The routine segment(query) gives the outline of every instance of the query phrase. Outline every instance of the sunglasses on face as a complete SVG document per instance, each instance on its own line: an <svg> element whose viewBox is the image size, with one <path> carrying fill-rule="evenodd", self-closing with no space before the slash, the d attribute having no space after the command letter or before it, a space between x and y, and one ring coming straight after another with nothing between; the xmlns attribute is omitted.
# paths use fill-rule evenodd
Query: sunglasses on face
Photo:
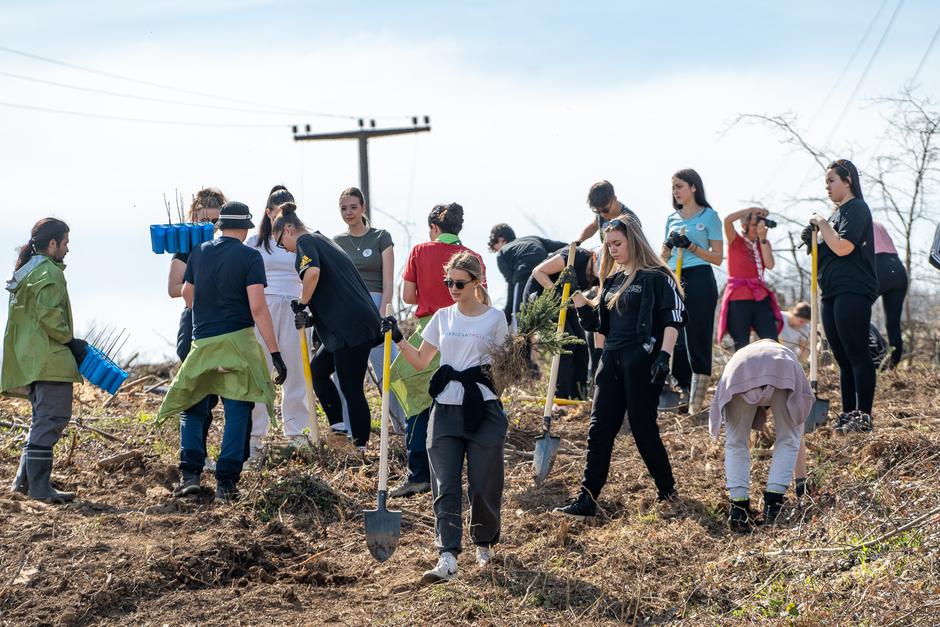
<svg viewBox="0 0 940 627"><path fill-rule="evenodd" d="M444 285L449 289L455 288L461 290L465 288L472 281L454 280L446 277L443 281Z"/></svg>
<svg viewBox="0 0 940 627"><path fill-rule="evenodd" d="M276 241L276 245L278 249L286 250L286 249L282 242L284 236L286 231L286 229L282 230L281 234L277 237Z"/></svg>

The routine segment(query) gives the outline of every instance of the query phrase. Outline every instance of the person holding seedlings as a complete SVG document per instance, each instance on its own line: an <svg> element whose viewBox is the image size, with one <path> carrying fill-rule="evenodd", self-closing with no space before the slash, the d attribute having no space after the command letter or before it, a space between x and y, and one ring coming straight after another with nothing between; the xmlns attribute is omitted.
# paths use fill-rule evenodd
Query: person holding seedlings
<svg viewBox="0 0 940 627"><path fill-rule="evenodd" d="M574 399L586 399L589 364L589 335L580 324L573 306L569 306L569 310L565 322L565 332L585 342L567 346L570 353L560 355L556 393L557 398ZM563 276L567 271L568 246L564 246L534 268L524 290L524 301L533 298L544 289L553 289L560 290L564 283ZM573 273L572 290L588 291L597 284L593 251L577 247L572 268Z"/></svg>
<svg viewBox="0 0 940 627"><path fill-rule="evenodd" d="M638 223L629 219L615 219L606 226L600 273L601 292L596 299L589 300L579 290L572 295L581 323L587 330L598 332L606 338L595 382L595 390L588 436L587 458L579 496L567 505L554 509L555 513L583 520L596 516L597 499L607 480L614 441L619 432L626 413L637 448L658 489L658 500L665 501L676 497L675 481L667 452L659 433L657 418L659 398L679 331L685 323L685 312L681 290L672 273L648 243Z"/></svg>
<svg viewBox="0 0 940 627"><path fill-rule="evenodd" d="M730 213L724 220L724 230L728 244L728 278L720 308L717 339L720 343L726 331L731 335L735 350L739 350L749 343L752 328L760 338L776 340L783 326L783 319L775 295L764 282L764 270L773 269L775 264L772 249L767 236L768 227L766 221L768 213L766 209L753 207ZM741 223L742 231L739 235L733 226L738 219Z"/></svg>
<svg viewBox="0 0 940 627"><path fill-rule="evenodd" d="M815 397L797 357L791 350L773 340L763 339L736 351L724 368L709 411L710 434L718 439L722 423L726 428L725 461L727 484L731 500L729 523L731 529L738 532L749 532L755 524L755 517L750 508L749 488L750 480L750 431L755 428L760 429L766 418L766 408L770 407L773 417L775 436L772 459L763 500L763 524L773 524L780 513L784 496L793 477L802 440L805 419L811 410ZM805 451L802 474L805 486Z"/></svg>
<svg viewBox="0 0 940 627"><path fill-rule="evenodd" d="M460 252L467 252L477 257L483 269L482 280L485 288L485 266L480 255L463 246L459 237L463 224L463 207L455 202L445 205L435 205L428 217L429 241L417 245L411 250L403 272L402 297L404 302L416 306L417 328L408 340L415 347L421 344L423 330L438 310L453 304L450 292L443 282L445 266L454 255ZM390 387L396 396L406 416L406 444L408 452L408 474L401 483L388 494L392 497L402 497L431 491L430 470L426 445L432 397L428 393L428 384L439 364L439 357L434 357L424 368L416 369L400 355L392 365Z"/></svg>
<svg viewBox="0 0 940 627"><path fill-rule="evenodd" d="M7 324L5 332L0 391L3 395L29 398L32 410L30 428L11 490L48 503L65 503L75 499L75 493L56 490L50 483L53 461L53 449L72 416L73 383L83 381L78 369L85 356L88 343L75 337L63 261L69 250L69 228L65 222L51 217L40 220L33 226L29 240L19 250L12 277L7 281L6 288L10 294Z"/></svg>
<svg viewBox="0 0 940 627"><path fill-rule="evenodd" d="M672 363L672 372L678 382L681 396L689 399L689 412L696 413L702 409L712 370L712 352L715 314L718 292L712 265L719 266L723 258L722 224L718 215L708 202L700 175L694 169L683 169L672 176L672 203L675 211L666 218L666 237L661 250L662 257L673 271L677 269L678 249L683 251L681 278L689 321L678 341L675 358Z"/></svg>
<svg viewBox="0 0 940 627"><path fill-rule="evenodd" d="M536 236L525 236L517 238L514 231L508 224L500 223L492 227L487 248L492 252L497 253L497 265L507 284L507 300L504 310L508 323L512 323L514 318L524 301L524 288L535 266L547 259L551 251L568 246L563 242Z"/></svg>
<svg viewBox="0 0 940 627"><path fill-rule="evenodd" d="M821 318L831 351L839 367L842 409L835 427L838 432L868 432L872 430L872 408L877 374L869 350L869 331L872 304L878 295L873 223L870 209L864 200L856 166L848 160L841 159L830 163L825 175L826 191L837 208L828 219L818 214L814 214L800 236L810 251L814 234L818 239L818 279L821 292Z"/></svg>
<svg viewBox="0 0 940 627"><path fill-rule="evenodd" d="M307 433L311 427L306 401L305 379L302 375L303 359L309 359L309 355L301 356L301 344L294 323L294 313L291 307L291 301L301 297L301 283L294 268L295 255L274 245L272 234L272 219L277 215L276 207L283 203L295 201L293 195L281 185L270 193L257 232L246 239L246 244L260 253L263 261L267 284L264 290L265 299L272 318L275 336L289 371L297 374L284 382L281 391L281 410L283 434L291 447L298 448L310 445ZM271 421L265 405L257 403L252 411L252 429L250 445L250 458L254 458L261 449ZM259 328L255 327L259 342L263 341Z"/></svg>
<svg viewBox="0 0 940 627"><path fill-rule="evenodd" d="M274 391L264 355L252 328L257 324L277 374L273 382L279 385L287 379L287 369L282 359L264 294L266 283L263 259L258 251L243 244L249 229L254 228L249 208L241 202L228 202L221 207L217 224L222 236L204 243L191 252L186 268L181 296L193 313L193 343L159 410L158 420L180 413L180 482L174 491L176 497L200 492L200 478L205 462L207 425L215 398L222 398L225 420L221 449L216 466L216 502L230 502L238 498L237 486L244 462L248 457L253 403L264 402L272 412Z"/></svg>
<svg viewBox="0 0 940 627"><path fill-rule="evenodd" d="M594 234L599 232L602 243L606 226L613 219L624 216L634 220L640 225L639 217L624 204L618 200L612 184L605 179L592 185L587 198L587 204L596 217L589 224L585 226L577 240L579 244L591 238Z"/></svg>
<svg viewBox="0 0 940 627"><path fill-rule="evenodd" d="M424 370L436 355L440 355L440 366L429 383L429 394L434 398L428 430L428 453L430 461L436 538L439 559L436 567L423 573L423 581L430 583L452 580L456 575L462 536L463 467L465 457L470 509L470 538L476 546L476 561L484 567L492 560L492 545L499 541L502 491L504 484L504 446L508 422L487 366L492 360L490 352L506 340L508 325L502 312L490 306L490 299L483 285L483 268L477 256L467 250L454 255L445 266L443 282L454 304L437 310L423 329L420 347L405 341L394 317L384 318L382 329L391 333L403 356L416 370Z"/></svg>
<svg viewBox="0 0 940 627"><path fill-rule="evenodd" d="M885 225L878 221L873 221L874 245L879 292L885 316L885 322L891 354L887 367L893 369L898 365L903 354L903 337L901 331L901 316L909 282L907 273Z"/></svg>
<svg viewBox="0 0 940 627"><path fill-rule="evenodd" d="M334 241L317 231L310 234L296 212L296 204L290 202L277 206L277 213L272 222L272 232L277 245L295 254L295 269L302 282L301 298L292 304L295 315L295 325L298 329L314 326L321 343L311 362L314 389L332 426L343 422L342 402L331 375L335 372L347 404L354 444L364 453L371 431L371 414L364 390L364 381L371 349L382 340L378 332L381 320L362 278L350 259Z"/></svg>

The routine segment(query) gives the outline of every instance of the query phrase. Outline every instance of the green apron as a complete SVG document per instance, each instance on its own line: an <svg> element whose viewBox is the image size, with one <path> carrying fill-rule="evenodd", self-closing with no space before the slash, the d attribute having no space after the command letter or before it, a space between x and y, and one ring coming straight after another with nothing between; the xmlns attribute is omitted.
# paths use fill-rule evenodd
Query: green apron
<svg viewBox="0 0 940 627"><path fill-rule="evenodd" d="M399 354L391 365L389 387L398 400L406 416L415 416L431 406L432 399L428 393L429 382L441 363L439 351L425 369L418 371L405 359L403 354ZM421 334L433 316L426 316L418 319L418 324L414 333L409 337L408 342L417 348L423 340Z"/></svg>
<svg viewBox="0 0 940 627"><path fill-rule="evenodd" d="M158 412L157 423L162 423L167 417L176 415L194 405L210 394L228 399L266 404L270 416L274 415L274 389L261 346L258 342L253 328L249 327L238 331L193 341L191 350L173 382Z"/></svg>

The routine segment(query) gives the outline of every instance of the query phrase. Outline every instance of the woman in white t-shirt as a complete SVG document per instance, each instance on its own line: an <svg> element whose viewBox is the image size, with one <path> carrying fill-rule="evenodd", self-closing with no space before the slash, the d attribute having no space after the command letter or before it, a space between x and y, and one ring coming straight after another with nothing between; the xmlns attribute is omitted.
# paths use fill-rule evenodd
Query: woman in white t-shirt
<svg viewBox="0 0 940 627"><path fill-rule="evenodd" d="M470 536L476 547L476 561L483 568L492 558L491 546L499 540L501 503L504 480L504 445L508 422L485 365L491 363L491 350L505 341L509 330L503 312L490 306L490 299L482 285L483 272L479 259L470 252L458 252L446 264L444 282L456 304L437 310L422 333L422 343L419 349L404 341L393 317L384 319L383 328L392 330L393 337L405 359L416 369L423 370L440 351L440 367L429 384L429 394L434 398L428 430L428 451L436 526L436 546L440 555L437 567L424 573L423 580L429 583L452 580L456 575L462 535L462 470L465 456L470 510Z"/></svg>
<svg viewBox="0 0 940 627"><path fill-rule="evenodd" d="M294 267L295 255L276 246L272 236L272 217L277 214L276 207L281 204L295 201L292 195L284 186L275 186L269 195L264 214L259 224L258 231L247 239L245 244L258 250L263 258L267 283L264 291L267 304L270 311L278 344L288 370L294 376L289 376L282 386L281 408L283 433L291 446L299 448L308 444L307 434L310 428L307 405L299 336L294 323L294 315L290 304L292 300L299 298L301 291L301 282ZM264 404L256 403L252 415L252 429L250 443L250 454L253 459L262 446L269 429L270 417Z"/></svg>

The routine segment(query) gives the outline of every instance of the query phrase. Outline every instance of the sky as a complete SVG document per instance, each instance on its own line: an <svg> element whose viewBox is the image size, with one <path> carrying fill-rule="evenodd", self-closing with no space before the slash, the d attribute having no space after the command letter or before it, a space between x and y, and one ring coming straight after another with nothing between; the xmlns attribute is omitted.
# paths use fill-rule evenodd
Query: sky
<svg viewBox="0 0 940 627"><path fill-rule="evenodd" d="M67 276L79 336L94 323L129 329L128 349L150 360L170 358L181 302L166 296L167 256L150 252L148 225L166 221L162 198L212 185L260 213L270 186L283 182L296 194L305 223L331 236L344 230L337 204L339 191L359 182L356 142L294 142L290 126L310 124L315 131L351 130L360 116L384 128L410 124L411 115L430 116L432 132L372 140L369 152L374 223L392 233L399 268L410 246L426 239L426 214L437 203L457 201L465 207L464 243L484 254L496 302L504 298L504 284L485 245L491 225L507 221L520 234L540 233L562 240L574 239L591 217L584 199L592 182L608 178L623 201L640 215L650 241L659 242L670 206L670 175L691 166L702 175L710 202L721 215L760 200L772 211L794 196L821 195L822 178L811 162L762 125L731 125L739 113L793 114L808 139L855 160L864 173L884 131L883 109L871 99L894 94L916 74L919 92L940 99L940 43L925 53L940 24L940 4L931 0L861 0L840 7L815 3L649 2L305 2L193 0L152 3L5 0L0 8L0 254L6 276L34 221L51 214L71 226ZM805 221L811 208L790 209L792 218Z"/></svg>

